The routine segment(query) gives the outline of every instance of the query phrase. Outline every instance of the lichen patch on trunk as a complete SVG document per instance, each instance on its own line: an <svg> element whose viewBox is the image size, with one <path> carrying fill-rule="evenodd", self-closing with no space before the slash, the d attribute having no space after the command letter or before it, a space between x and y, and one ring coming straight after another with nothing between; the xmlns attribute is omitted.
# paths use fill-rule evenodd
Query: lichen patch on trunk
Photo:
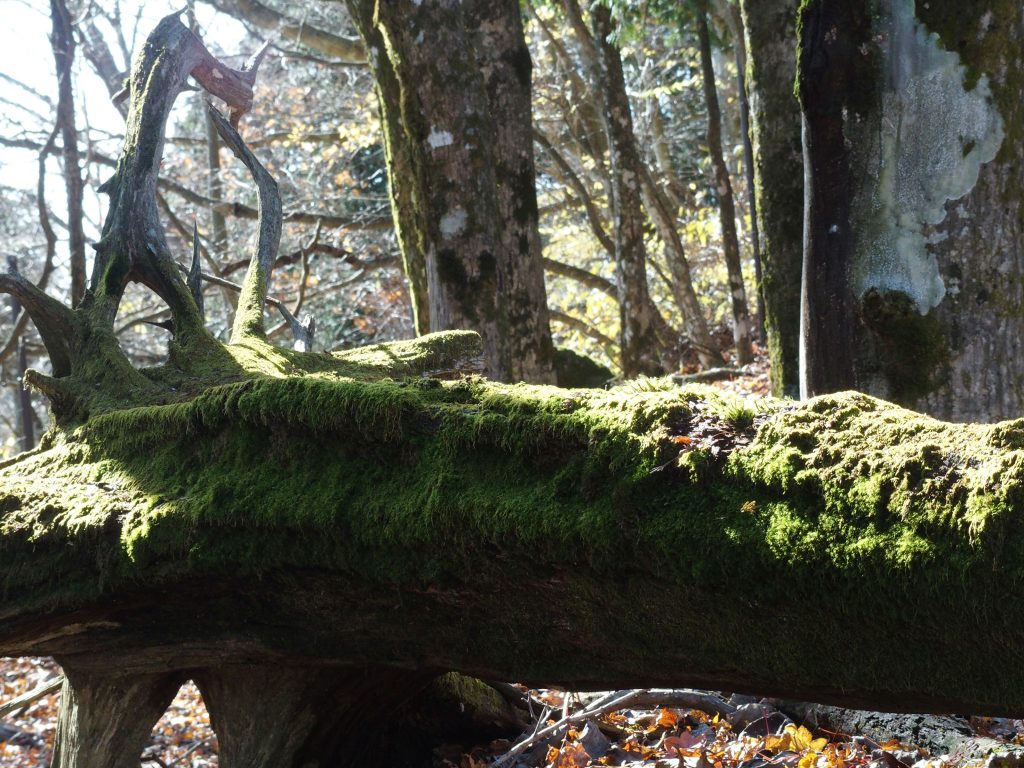
<svg viewBox="0 0 1024 768"><path fill-rule="evenodd" d="M881 0L873 22L881 67L883 90L875 113L865 120L850 119L844 127L847 139L856 150L856 163L864 169L863 184L854 196L852 218L859 231L853 266L854 288L860 296L871 290L903 292L912 299L922 316L941 302L947 292L935 257L927 247L945 234L939 229L946 217L946 202L964 197L975 185L982 165L996 157L1004 137L1003 120L994 103L986 76L971 80L957 53L943 48L938 37L915 18L913 0Z"/></svg>

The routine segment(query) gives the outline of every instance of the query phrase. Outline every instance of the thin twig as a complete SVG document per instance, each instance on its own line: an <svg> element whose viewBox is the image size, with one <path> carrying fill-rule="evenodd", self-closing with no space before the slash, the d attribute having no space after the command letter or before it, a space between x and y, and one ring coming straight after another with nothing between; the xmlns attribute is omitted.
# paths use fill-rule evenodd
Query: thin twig
<svg viewBox="0 0 1024 768"><path fill-rule="evenodd" d="M4 704L0 705L0 718L14 712L24 709L36 701L60 689L64 681L63 674L57 678L46 683Z"/></svg>
<svg viewBox="0 0 1024 768"><path fill-rule="evenodd" d="M584 721L625 707L639 694L648 693L647 688L638 690L618 691L609 694L574 714L564 716L554 724L540 730L517 743L493 763L493 768L499 768L511 764L516 757L529 749L536 744L556 735L562 730L575 723Z"/></svg>

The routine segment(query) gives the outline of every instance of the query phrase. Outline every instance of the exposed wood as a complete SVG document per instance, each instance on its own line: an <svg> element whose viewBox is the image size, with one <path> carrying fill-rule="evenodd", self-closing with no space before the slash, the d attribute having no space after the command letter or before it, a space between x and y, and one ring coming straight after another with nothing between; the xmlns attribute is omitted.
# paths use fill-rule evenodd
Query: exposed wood
<svg viewBox="0 0 1024 768"><path fill-rule="evenodd" d="M248 169L257 188L259 207L259 228L257 240L239 299L232 334L233 343L251 335L261 336L265 334L263 313L270 279L280 242L282 222L281 201L276 182L247 146L233 127L211 106L208 113L222 139Z"/></svg>
<svg viewBox="0 0 1024 768"><path fill-rule="evenodd" d="M64 662L65 675L61 691L61 706L51 765L55 768L138 768L141 755L154 725L170 703L185 679L181 673L172 673L120 676L116 669L82 670Z"/></svg>

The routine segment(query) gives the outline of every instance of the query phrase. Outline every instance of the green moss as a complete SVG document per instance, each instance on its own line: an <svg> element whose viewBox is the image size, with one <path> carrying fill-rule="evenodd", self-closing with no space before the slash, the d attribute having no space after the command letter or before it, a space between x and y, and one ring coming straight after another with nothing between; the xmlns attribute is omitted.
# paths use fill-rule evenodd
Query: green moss
<svg viewBox="0 0 1024 768"><path fill-rule="evenodd" d="M902 292L894 291L880 292L871 288L861 299L860 315L876 346L880 373L889 388L890 397L897 402L910 404L929 394L943 377L942 367L948 361L949 349L948 339L935 310L922 316L911 298Z"/></svg>
<svg viewBox="0 0 1024 768"><path fill-rule="evenodd" d="M554 352L554 364L558 386L567 388L580 387L601 387L608 383L614 376L610 369L588 357L567 349L560 348Z"/></svg>
<svg viewBox="0 0 1024 768"><path fill-rule="evenodd" d="M191 400L100 414L76 429L52 434L51 447L0 468L0 577L5 595L0 615L81 605L101 594L210 578L265 578L313 570L350 576L371 590L499 583L505 562L521 563L522 573L557 573L572 583L573 602L563 608L582 646L589 632L607 631L609 614L617 617L621 641L655 658L665 642L681 642L705 669L762 669L766 680L900 692L946 690L1003 708L1019 701L1024 674L1011 664L989 669L943 662L915 650L940 626L950 650L971 642L979 655L1003 654L1024 623L1024 462L1021 423L975 426L945 424L860 394L844 393L789 407L772 400L755 417L757 435L750 447L713 452L717 435L734 434L737 400L703 387L670 388L655 382L603 391L502 385L475 378L427 382L418 378L363 380L320 371L309 374L263 375L209 389ZM526 618L527 601L494 608L520 636L476 636L462 628L454 642L512 659L520 642L543 643ZM903 626L906 638L885 658L851 664L856 648L878 648L877 632ZM753 644L737 627L755 627ZM567 659L550 666L553 680Z"/></svg>

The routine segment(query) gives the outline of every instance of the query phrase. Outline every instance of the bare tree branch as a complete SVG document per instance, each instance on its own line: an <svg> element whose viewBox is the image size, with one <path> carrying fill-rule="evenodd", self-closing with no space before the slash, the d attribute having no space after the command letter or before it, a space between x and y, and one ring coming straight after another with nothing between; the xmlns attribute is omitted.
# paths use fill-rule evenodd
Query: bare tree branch
<svg viewBox="0 0 1024 768"><path fill-rule="evenodd" d="M592 230L595 236L607 252L614 258L615 252L615 245L613 240L607 233L598 210L589 191L580 179L566 159L557 151L544 133L540 129L534 128L534 139L540 145L555 164L561 181L573 189L582 203Z"/></svg>
<svg viewBox="0 0 1024 768"><path fill-rule="evenodd" d="M584 335L600 344L611 359L617 359L619 348L617 342L588 323L574 316L555 310L549 310L550 319L578 331Z"/></svg>
<svg viewBox="0 0 1024 768"><path fill-rule="evenodd" d="M216 9L242 20L247 21L262 29L275 31L285 39L299 43L342 62L357 64L366 63L366 53L360 41L342 37L322 29L295 20L255 0L208 0Z"/></svg>
<svg viewBox="0 0 1024 768"><path fill-rule="evenodd" d="M283 214L283 222L291 224L307 224L314 225L321 221L326 228L373 232L392 229L394 225L389 212L384 215L359 218L309 211L290 211ZM258 220L259 210L238 202L219 200L208 197L170 179L161 178L156 182L160 188L171 192L196 205L214 208L223 215L250 220ZM39 151L44 147L38 141L22 138L12 138L0 136L0 146L5 146ZM118 163L112 158L99 152L92 152L89 158L101 165L114 168ZM60 148L52 147L48 152L55 155Z"/></svg>
<svg viewBox="0 0 1024 768"><path fill-rule="evenodd" d="M593 290L598 290L617 302L617 288L612 281L576 266L545 257L543 261L545 270L551 273L574 280Z"/></svg>
<svg viewBox="0 0 1024 768"><path fill-rule="evenodd" d="M126 73L118 67L101 33L96 26L92 18L87 18L80 26L83 39L83 52L93 69L103 81L114 104L123 117L127 119L127 106L123 98L116 98L123 89Z"/></svg>

